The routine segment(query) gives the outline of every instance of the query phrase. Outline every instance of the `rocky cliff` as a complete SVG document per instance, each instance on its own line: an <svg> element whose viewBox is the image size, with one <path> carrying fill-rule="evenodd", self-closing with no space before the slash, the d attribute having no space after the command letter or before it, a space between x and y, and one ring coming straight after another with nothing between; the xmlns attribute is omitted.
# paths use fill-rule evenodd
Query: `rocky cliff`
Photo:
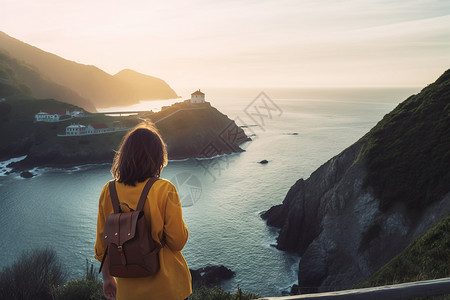
<svg viewBox="0 0 450 300"><path fill-rule="evenodd" d="M262 215L269 225L281 228L277 242L278 249L299 253L302 257L299 266L299 284L303 292L323 291L345 289L367 278L399 253L414 239L422 234L450 212L450 71L447 71L433 84L424 89L420 94L410 97L389 114L366 135L347 149L321 166L306 180L300 179L291 187L282 204L271 208Z"/></svg>

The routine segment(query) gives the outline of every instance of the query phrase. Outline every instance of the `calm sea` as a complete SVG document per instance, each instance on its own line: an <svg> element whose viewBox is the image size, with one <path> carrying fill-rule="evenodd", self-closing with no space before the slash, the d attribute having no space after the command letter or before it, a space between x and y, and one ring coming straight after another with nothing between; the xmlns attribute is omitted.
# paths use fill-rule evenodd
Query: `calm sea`
<svg viewBox="0 0 450 300"><path fill-rule="evenodd" d="M280 251L271 246L276 241L277 229L269 228L260 218L260 213L274 205L281 203L290 187L300 178L306 178L319 166L357 140L378 122L382 117L410 95L418 92L419 88L363 88L359 89L267 89L263 95L261 89L205 89L207 101L244 127L254 140L243 145L246 151L242 153L200 161L192 159L170 162L163 172L162 177L172 180L177 186L182 200L184 218L191 234L183 253L191 268L223 264L236 272L236 276L223 286L228 290L234 290L238 287L265 296L279 296L281 292L297 281L298 256ZM71 278L78 278L84 275L86 259L99 265L93 258L98 200L101 189L110 178L109 164L82 166L70 169L35 169L31 171L38 176L28 179L22 179L16 174L0 177L0 204L2 208L0 219L1 236L0 251L0 268L10 265L23 250L39 247L50 247L56 250ZM156 108L149 102L142 102L140 106ZM267 164L258 164L263 159L269 160Z"/></svg>

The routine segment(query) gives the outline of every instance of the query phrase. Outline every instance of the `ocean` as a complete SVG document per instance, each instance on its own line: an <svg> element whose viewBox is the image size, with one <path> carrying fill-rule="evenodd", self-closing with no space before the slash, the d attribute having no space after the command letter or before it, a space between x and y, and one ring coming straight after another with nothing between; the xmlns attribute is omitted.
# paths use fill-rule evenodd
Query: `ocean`
<svg viewBox="0 0 450 300"><path fill-rule="evenodd" d="M203 160L189 159L181 161L170 161L161 176L170 180L177 186L183 206L183 215L191 236L182 252L190 268L196 269L208 265L224 265L237 273L234 278L224 283L224 289L234 291L238 288L264 296L279 296L297 281L298 263L300 259L298 255L277 250L273 245L276 241L277 229L268 227L260 217L260 213L282 202L290 187L300 178L306 179L315 169L359 139L384 116L410 95L419 92L420 88L402 88L276 89L204 89L206 100L243 128L253 140L242 145L245 152ZM37 168L30 171L37 176L30 179L23 179L17 174L5 175L6 163L0 163L0 203L2 210L0 225L2 232L0 247L0 268L10 265L24 250L48 247L55 249L70 278L80 278L85 274L86 258L98 268L100 264L93 259L99 194L104 184L111 179L110 164L88 165L68 169L46 168ZM139 105L129 109L154 109L171 101L150 102L144 101ZM190 91L186 90L181 95L187 100ZM260 160L268 160L267 164L260 164Z"/></svg>

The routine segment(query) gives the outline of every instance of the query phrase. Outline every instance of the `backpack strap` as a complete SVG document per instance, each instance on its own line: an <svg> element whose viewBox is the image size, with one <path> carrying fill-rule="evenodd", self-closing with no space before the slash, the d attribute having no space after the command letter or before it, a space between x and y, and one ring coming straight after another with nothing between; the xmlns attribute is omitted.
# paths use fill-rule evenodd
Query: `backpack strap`
<svg viewBox="0 0 450 300"><path fill-rule="evenodd" d="M136 211L142 211L148 194L152 186L159 178L155 177L151 177L147 182L142 192L137 206ZM109 187L111 198L112 205L115 213L123 212L122 211L120 207L121 203L119 201L115 184L115 180L111 180L109 183Z"/></svg>
<svg viewBox="0 0 450 300"><path fill-rule="evenodd" d="M122 211L121 210L116 188L115 184L115 180L111 180L109 183L109 187L111 199L112 204L114 211L114 213L118 213Z"/></svg>
<svg viewBox="0 0 450 300"><path fill-rule="evenodd" d="M105 260L108 253L108 250L109 244L106 248L105 252L103 256L102 260L98 273L100 274L104 265Z"/></svg>
<svg viewBox="0 0 450 300"><path fill-rule="evenodd" d="M142 211L148 194L152 186L159 178L155 177L151 177L147 182L142 192L137 206L136 211Z"/></svg>

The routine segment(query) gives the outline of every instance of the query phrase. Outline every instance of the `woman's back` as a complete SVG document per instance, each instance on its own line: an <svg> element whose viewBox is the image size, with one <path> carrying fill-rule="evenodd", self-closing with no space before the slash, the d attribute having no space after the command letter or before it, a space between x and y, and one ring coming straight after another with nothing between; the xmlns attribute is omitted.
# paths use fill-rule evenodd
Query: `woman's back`
<svg viewBox="0 0 450 300"><path fill-rule="evenodd" d="M160 268L156 274L147 277L137 278L120 278L114 279L109 273L109 262L107 254L102 272L104 284L103 288L105 296L109 299L129 300L138 299L154 299L181 300L187 298L191 293L191 278L188 266L181 252L188 238L188 230L182 218L182 211L179 197L173 184L164 179L159 179L153 185L148 194L143 210L147 225L151 227L151 235L155 242L164 242L164 247L158 252ZM114 159L111 171L116 181L116 188L119 201L126 203L131 209L136 209L140 196L147 181L152 177L159 178L163 168L167 163L167 153L165 145L155 127L150 124L141 124L125 135ZM106 218L115 211L112 206L108 183L103 188L100 197L97 224L97 232L95 248L95 258L102 262L107 246L103 239ZM126 206L122 206L122 210L126 211Z"/></svg>
<svg viewBox="0 0 450 300"><path fill-rule="evenodd" d="M155 275L142 278L117 278L117 299L184 299L191 294L191 282L189 269L180 251L188 240L188 230L182 218L181 204L176 190L172 183L164 179L159 179L154 184L149 193L143 209L148 225L151 221L152 237L157 242L161 242L164 236L166 245L159 251L160 269ZM108 185L107 183L103 189L99 202L99 215L97 228L96 257L100 261L106 248L105 242L99 242L102 238L105 218L113 212ZM128 204L132 209L136 208L142 190L146 182L141 182L132 187L121 183L115 183L119 200ZM127 210L126 206L122 206L123 211Z"/></svg>

